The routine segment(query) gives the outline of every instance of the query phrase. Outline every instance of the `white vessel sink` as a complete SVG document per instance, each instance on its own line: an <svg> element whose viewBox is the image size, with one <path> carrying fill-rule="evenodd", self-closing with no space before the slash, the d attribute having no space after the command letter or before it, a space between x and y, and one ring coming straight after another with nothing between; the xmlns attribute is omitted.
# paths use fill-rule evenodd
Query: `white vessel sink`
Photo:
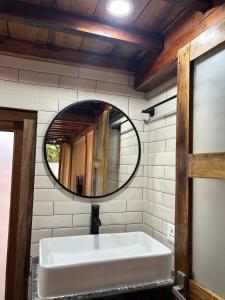
<svg viewBox="0 0 225 300"><path fill-rule="evenodd" d="M166 247L151 237L144 233L140 232L129 233L107 234L54 238L42 239L40 243L40 257L38 285L38 289L40 298L54 297L93 291L127 285L137 284L167 279L170 277L170 269L171 251Z"/></svg>

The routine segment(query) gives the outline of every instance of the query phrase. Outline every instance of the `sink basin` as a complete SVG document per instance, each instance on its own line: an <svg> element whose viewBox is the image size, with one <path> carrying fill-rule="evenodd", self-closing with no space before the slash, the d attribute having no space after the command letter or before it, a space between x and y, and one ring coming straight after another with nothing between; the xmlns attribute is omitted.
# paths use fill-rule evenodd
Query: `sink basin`
<svg viewBox="0 0 225 300"><path fill-rule="evenodd" d="M123 233L92 235L42 239L40 242L40 246L38 289L40 298L45 298L70 295L94 291L101 289L112 288L127 285L139 284L159 280L167 280L170 276L170 269L171 251L166 247L148 235L142 232L135 232L133 233Z"/></svg>

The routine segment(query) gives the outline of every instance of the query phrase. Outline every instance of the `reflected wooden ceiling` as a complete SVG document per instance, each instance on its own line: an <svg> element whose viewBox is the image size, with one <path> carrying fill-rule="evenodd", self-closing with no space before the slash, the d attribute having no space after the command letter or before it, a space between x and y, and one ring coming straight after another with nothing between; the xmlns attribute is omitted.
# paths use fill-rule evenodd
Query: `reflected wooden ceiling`
<svg viewBox="0 0 225 300"><path fill-rule="evenodd" d="M109 113L109 125L117 121L123 119L124 115L120 110L105 103L92 101L82 102L82 101L73 106L59 114L54 120L49 128L45 139L47 143L54 143L52 144L63 142L73 143L75 138L77 138L84 134L91 128L102 122L102 117L103 112L108 111Z"/></svg>
<svg viewBox="0 0 225 300"><path fill-rule="evenodd" d="M118 18L110 16L106 9L107 0L1 0L0 15L0 51L17 53L26 56L35 56L48 59L70 63L81 63L104 67L115 68L124 70L135 71L137 66L142 60L147 58L147 62L146 66L151 64L163 49L165 36L170 29L176 25L178 21L192 10L204 12L210 7L211 1L205 0L132 0L134 7L132 14L128 17L124 18Z"/></svg>

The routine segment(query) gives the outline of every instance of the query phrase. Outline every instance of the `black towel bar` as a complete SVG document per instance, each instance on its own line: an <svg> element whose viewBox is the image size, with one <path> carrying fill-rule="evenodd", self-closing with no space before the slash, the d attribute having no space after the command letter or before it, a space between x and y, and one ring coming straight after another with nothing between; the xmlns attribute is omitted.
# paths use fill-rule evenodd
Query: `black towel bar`
<svg viewBox="0 0 225 300"><path fill-rule="evenodd" d="M149 117L154 117L155 115L155 108L167 102L171 101L171 100L176 98L178 96L176 95L174 96L173 96L165 100L164 100L157 104L149 108L142 111L142 113L147 113L151 116Z"/></svg>

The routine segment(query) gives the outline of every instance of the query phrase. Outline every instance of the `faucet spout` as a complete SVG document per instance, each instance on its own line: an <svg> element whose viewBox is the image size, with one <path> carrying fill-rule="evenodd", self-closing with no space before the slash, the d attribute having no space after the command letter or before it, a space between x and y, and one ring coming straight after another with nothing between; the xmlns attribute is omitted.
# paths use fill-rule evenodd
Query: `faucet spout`
<svg viewBox="0 0 225 300"><path fill-rule="evenodd" d="M99 219L99 214L100 206L98 205L92 205L91 223L91 234L99 234L99 228L102 224L100 218Z"/></svg>

